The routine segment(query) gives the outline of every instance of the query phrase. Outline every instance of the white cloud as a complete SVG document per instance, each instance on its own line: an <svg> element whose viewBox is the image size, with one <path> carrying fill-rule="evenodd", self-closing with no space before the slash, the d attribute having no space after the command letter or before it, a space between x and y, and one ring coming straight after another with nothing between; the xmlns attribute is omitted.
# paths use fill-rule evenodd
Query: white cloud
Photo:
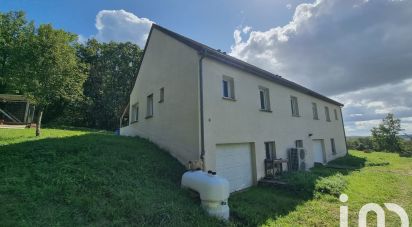
<svg viewBox="0 0 412 227"><path fill-rule="evenodd" d="M412 109L412 91L407 90L412 84L412 79L407 79L398 83L390 84L386 84L370 88L361 89L357 91L349 92L332 97L337 99L346 104L345 105L343 113L346 126L352 130L352 132L348 132L349 135L357 135L370 134L370 126L366 131L364 127L359 127L366 122L373 122L384 118L389 113L394 113L396 117L400 118L402 121L402 126L408 133L412 133Z"/></svg>
<svg viewBox="0 0 412 227"><path fill-rule="evenodd" d="M87 42L87 38L84 36L80 34L79 34L77 39L79 43L83 43Z"/></svg>
<svg viewBox="0 0 412 227"><path fill-rule="evenodd" d="M116 41L119 42L132 42L138 45L142 48L144 47L151 26L154 22L146 18L140 18L132 13L128 12L124 10L101 10L96 16L96 22L95 26L98 31L95 37L98 40L104 42Z"/></svg>
<svg viewBox="0 0 412 227"><path fill-rule="evenodd" d="M410 17L412 13L412 1L401 1L379 0L370 1L358 0L318 0L311 4L304 3L297 6L292 20L284 26L272 28L266 31L251 31L246 39L237 40L231 48L231 55L257 65L275 73L330 95L376 86L389 82L397 82L412 76L412 44L412 21Z"/></svg>
<svg viewBox="0 0 412 227"><path fill-rule="evenodd" d="M333 95L335 99L345 104L344 113L345 121L349 134L368 133L365 121L374 122L383 118L386 113L391 112L397 116L403 118L412 116L412 94L412 25L412 1L375 0L371 1L359 0L317 0L313 3L305 3L297 5L292 20L284 26L274 27L266 31L259 31L251 29L244 38L240 35L243 28L235 29L239 35L231 48L231 55L239 58L268 70L327 95ZM407 128L411 127L412 123L407 123ZM363 122L356 124L359 120Z"/></svg>
<svg viewBox="0 0 412 227"><path fill-rule="evenodd" d="M288 3L287 5L286 3L286 7L287 9L291 9L292 8L292 4Z"/></svg>
<svg viewBox="0 0 412 227"><path fill-rule="evenodd" d="M250 32L252 28L249 26L245 26L242 30L244 34L246 34Z"/></svg>

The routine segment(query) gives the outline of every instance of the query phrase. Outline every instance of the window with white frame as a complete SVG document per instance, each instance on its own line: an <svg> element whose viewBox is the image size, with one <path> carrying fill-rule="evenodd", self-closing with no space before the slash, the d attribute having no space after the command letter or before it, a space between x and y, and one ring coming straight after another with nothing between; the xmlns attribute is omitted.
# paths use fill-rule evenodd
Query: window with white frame
<svg viewBox="0 0 412 227"><path fill-rule="evenodd" d="M298 101L297 97L291 96L291 106L292 116L297 117L299 117L300 116L299 111Z"/></svg>
<svg viewBox="0 0 412 227"><path fill-rule="evenodd" d="M335 142L333 138L330 139L331 143L332 154L336 154Z"/></svg>
<svg viewBox="0 0 412 227"><path fill-rule="evenodd" d="M160 88L159 104L160 103L164 102L164 87Z"/></svg>
<svg viewBox="0 0 412 227"><path fill-rule="evenodd" d="M227 76L223 76L222 81L222 92L223 98L231 99L235 99L235 95L234 82L233 78Z"/></svg>
<svg viewBox="0 0 412 227"><path fill-rule="evenodd" d="M137 122L139 119L139 107L138 103L135 103L132 107L132 113L131 122Z"/></svg>
<svg viewBox="0 0 412 227"><path fill-rule="evenodd" d="M315 120L319 120L318 113L317 104L313 102L312 104L313 118Z"/></svg>
<svg viewBox="0 0 412 227"><path fill-rule="evenodd" d="M259 95L260 105L260 109L264 111L270 111L270 104L269 93L269 89L264 87L259 86Z"/></svg>
<svg viewBox="0 0 412 227"><path fill-rule="evenodd" d="M266 159L276 159L276 150L275 141L271 141L269 142L265 142L265 149L266 155Z"/></svg>
<svg viewBox="0 0 412 227"><path fill-rule="evenodd" d="M330 122L330 120L331 122L329 109L326 105L325 107L325 111L326 121Z"/></svg>
<svg viewBox="0 0 412 227"><path fill-rule="evenodd" d="M338 116L337 109L334 109L334 112L335 120L338 120Z"/></svg>
<svg viewBox="0 0 412 227"><path fill-rule="evenodd" d="M146 118L154 116L153 115L153 94L152 94L148 96L147 97L147 107Z"/></svg>

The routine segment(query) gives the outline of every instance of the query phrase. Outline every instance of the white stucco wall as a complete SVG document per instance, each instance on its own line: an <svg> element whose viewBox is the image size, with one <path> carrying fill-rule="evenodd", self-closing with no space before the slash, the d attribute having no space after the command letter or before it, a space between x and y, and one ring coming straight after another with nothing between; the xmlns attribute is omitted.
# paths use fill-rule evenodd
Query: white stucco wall
<svg viewBox="0 0 412 227"><path fill-rule="evenodd" d="M210 59L206 57L203 62L204 88L204 111L206 163L206 169L215 169L215 158L216 144L239 143L250 142L254 148L256 167L255 180L264 177L264 167L265 151L264 142L276 141L277 158L287 158L287 149L295 146L295 140L303 140L303 145L307 152L306 161L308 169L313 166L312 153L312 139L324 139L327 162L346 153L345 141L340 111L340 107L261 78ZM233 77L234 82L236 101L222 99L222 75ZM269 89L271 112L263 112L259 110L259 86L263 86ZM290 95L298 98L300 117L292 117L290 101ZM317 103L319 120L313 120L312 107L312 102ZM335 139L337 154L333 156L330 141L331 137ZM324 107L329 106L331 122L326 121ZM338 120L335 120L334 109L338 110ZM313 136L309 137L310 132Z"/></svg>
<svg viewBox="0 0 412 227"><path fill-rule="evenodd" d="M200 144L199 133L199 105L198 101L199 97L198 92L198 56L196 51L155 29L153 29L136 83L130 96L130 107L139 102L139 121L122 128L120 131L121 135L134 136L138 136L149 139L161 147L167 150L181 162L184 164L189 160L199 159ZM153 93L154 113L153 117L146 119L147 96ZM164 86L164 102L159 104L160 90ZM129 115L132 116L131 110Z"/></svg>

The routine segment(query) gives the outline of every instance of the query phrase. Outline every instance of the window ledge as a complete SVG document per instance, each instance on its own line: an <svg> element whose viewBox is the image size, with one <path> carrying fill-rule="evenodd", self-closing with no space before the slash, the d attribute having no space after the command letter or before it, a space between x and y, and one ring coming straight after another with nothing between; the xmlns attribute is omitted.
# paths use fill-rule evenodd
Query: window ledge
<svg viewBox="0 0 412 227"><path fill-rule="evenodd" d="M223 95L222 99L232 101L236 101L236 99L235 98L225 97Z"/></svg>
<svg viewBox="0 0 412 227"><path fill-rule="evenodd" d="M302 117L299 115L292 115L292 117Z"/></svg>
<svg viewBox="0 0 412 227"><path fill-rule="evenodd" d="M129 124L134 124L138 122L138 120L137 121L133 121Z"/></svg>
<svg viewBox="0 0 412 227"><path fill-rule="evenodd" d="M165 101L163 100L159 100L158 103L163 103Z"/></svg>
<svg viewBox="0 0 412 227"><path fill-rule="evenodd" d="M263 109L259 109L259 111L264 112L272 113L272 111L270 110Z"/></svg>
<svg viewBox="0 0 412 227"><path fill-rule="evenodd" d="M149 115L144 118L146 119L154 117L152 116L154 115Z"/></svg>

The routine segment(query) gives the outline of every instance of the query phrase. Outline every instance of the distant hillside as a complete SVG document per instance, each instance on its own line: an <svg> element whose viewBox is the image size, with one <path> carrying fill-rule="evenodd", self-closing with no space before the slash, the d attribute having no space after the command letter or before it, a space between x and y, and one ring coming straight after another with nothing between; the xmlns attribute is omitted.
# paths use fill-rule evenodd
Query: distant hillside
<svg viewBox="0 0 412 227"><path fill-rule="evenodd" d="M405 134L398 136L404 140L412 140L412 133L408 133L406 134ZM347 136L347 138L346 136L347 140L355 140L361 138L365 138L370 137L372 136Z"/></svg>
<svg viewBox="0 0 412 227"><path fill-rule="evenodd" d="M408 133L408 134L401 135L400 137L405 140L412 140L412 133Z"/></svg>

